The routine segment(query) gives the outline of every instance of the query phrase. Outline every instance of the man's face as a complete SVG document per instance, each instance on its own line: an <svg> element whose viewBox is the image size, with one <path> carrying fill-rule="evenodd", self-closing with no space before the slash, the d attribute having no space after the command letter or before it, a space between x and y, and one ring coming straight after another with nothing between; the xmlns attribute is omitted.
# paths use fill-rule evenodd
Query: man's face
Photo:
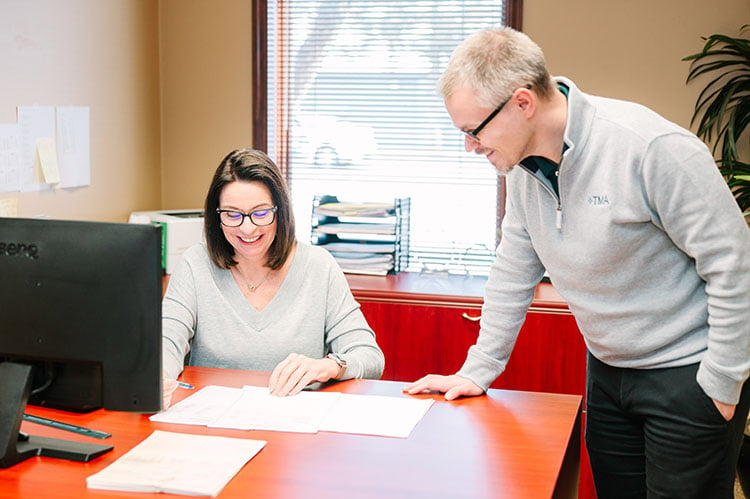
<svg viewBox="0 0 750 499"><path fill-rule="evenodd" d="M477 154L484 155L500 174L506 174L525 157L524 152L528 142L528 136L525 131L525 120L522 120L522 113L517 104L516 91L507 101L497 114L476 134L476 138L465 134L465 145L467 152L473 151ZM490 116L497 108L488 108L480 105L476 93L468 88L462 88L454 92L445 99L445 106L455 126L464 132L472 132Z"/></svg>

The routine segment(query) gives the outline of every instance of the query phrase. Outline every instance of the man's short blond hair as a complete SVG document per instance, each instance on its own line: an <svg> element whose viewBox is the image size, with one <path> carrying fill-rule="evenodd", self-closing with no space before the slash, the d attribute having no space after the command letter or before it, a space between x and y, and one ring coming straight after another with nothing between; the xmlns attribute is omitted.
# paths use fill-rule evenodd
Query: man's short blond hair
<svg viewBox="0 0 750 499"><path fill-rule="evenodd" d="M438 83L438 90L444 99L460 88L469 88L477 93L481 105L489 108L494 107L507 98L518 88L529 85L542 99L546 99L554 88L553 82L547 69L544 55L540 47L525 34L510 28L485 28L471 35L455 49Z"/></svg>

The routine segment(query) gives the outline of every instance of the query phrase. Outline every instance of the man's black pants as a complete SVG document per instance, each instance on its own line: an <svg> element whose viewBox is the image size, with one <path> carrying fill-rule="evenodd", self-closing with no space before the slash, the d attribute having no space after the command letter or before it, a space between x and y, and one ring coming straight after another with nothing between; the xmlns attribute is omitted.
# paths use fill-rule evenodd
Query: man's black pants
<svg viewBox="0 0 750 499"><path fill-rule="evenodd" d="M733 498L735 469L750 404L750 382L745 383L733 420L725 421L711 400L696 382L697 364L674 368L644 370L617 368L604 364L589 353L587 375L586 442L599 499L618 498Z"/></svg>

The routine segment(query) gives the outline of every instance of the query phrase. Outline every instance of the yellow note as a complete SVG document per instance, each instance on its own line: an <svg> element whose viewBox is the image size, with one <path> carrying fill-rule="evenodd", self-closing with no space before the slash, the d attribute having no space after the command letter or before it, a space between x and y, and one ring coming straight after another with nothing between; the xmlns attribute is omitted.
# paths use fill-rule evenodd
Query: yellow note
<svg viewBox="0 0 750 499"><path fill-rule="evenodd" d="M60 182L59 166L57 160L57 155L54 138L49 137L37 138L37 156L44 176L45 182L51 184Z"/></svg>
<svg viewBox="0 0 750 499"><path fill-rule="evenodd" d="M0 199L0 217L17 217L18 198L8 198L6 199Z"/></svg>

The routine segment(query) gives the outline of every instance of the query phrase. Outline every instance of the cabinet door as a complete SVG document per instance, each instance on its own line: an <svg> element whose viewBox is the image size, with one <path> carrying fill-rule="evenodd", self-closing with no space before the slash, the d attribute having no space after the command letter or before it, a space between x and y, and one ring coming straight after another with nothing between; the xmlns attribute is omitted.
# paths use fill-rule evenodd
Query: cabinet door
<svg viewBox="0 0 750 499"><path fill-rule="evenodd" d="M492 385L493 388L500 388L581 395L585 395L586 351L585 344L572 314L555 310L547 311L530 311L522 327L505 371Z"/></svg>
<svg viewBox="0 0 750 499"><path fill-rule="evenodd" d="M475 308L460 308L422 305L362 302L362 311L376 334L377 340L385 355L386 362L383 379L402 381L413 381L427 374L453 374L462 366L470 346L476 342L479 330L479 322L480 310ZM583 395L585 390L585 346L572 314L552 310L548 311L530 311L520 332L506 370L491 386L497 388Z"/></svg>
<svg viewBox="0 0 750 499"><path fill-rule="evenodd" d="M385 356L385 368L382 379L401 381L414 381L427 374L451 374L456 372L464 362L468 348L475 343L479 329L478 323L462 318L463 313L478 316L481 311L469 308L463 309L421 305L388 303L361 302L362 310L370 325L375 332L377 341Z"/></svg>

